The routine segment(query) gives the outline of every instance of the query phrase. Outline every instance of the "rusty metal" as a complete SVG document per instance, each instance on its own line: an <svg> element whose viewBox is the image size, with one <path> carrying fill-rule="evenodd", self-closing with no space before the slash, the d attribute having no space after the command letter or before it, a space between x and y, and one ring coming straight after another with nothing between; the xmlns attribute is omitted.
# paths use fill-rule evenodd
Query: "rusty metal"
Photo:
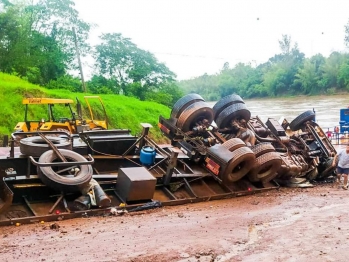
<svg viewBox="0 0 349 262"><path fill-rule="evenodd" d="M63 201L61 200L65 197L63 196L65 195L61 194L56 201L49 211L49 212L47 213L52 214L55 208L56 208L60 201Z"/></svg>
<svg viewBox="0 0 349 262"><path fill-rule="evenodd" d="M63 162L68 162L67 160L55 146L44 134L40 133L37 134L49 145L49 146L61 160Z"/></svg>
<svg viewBox="0 0 349 262"><path fill-rule="evenodd" d="M179 153L178 149L175 149L171 151L171 154L167 169L164 179L164 185L169 185L175 168L177 164L177 158Z"/></svg>

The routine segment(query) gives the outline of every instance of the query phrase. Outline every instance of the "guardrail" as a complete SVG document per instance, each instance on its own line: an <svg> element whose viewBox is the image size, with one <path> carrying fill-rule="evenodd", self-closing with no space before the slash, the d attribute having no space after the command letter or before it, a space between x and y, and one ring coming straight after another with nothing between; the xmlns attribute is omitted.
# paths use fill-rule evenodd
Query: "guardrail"
<svg viewBox="0 0 349 262"><path fill-rule="evenodd" d="M326 131L328 132L325 132L328 138L334 146L335 145L345 145L349 144L349 134L348 132L340 133L342 132L335 133L337 132L332 132Z"/></svg>

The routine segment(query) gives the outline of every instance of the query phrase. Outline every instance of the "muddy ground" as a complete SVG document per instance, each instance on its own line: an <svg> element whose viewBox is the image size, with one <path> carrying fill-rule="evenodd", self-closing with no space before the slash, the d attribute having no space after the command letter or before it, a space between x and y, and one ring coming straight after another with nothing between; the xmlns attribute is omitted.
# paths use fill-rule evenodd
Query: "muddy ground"
<svg viewBox="0 0 349 262"><path fill-rule="evenodd" d="M283 188L258 194L223 200L173 207L160 208L155 210L102 217L94 217L0 228L0 261L135 261L249 261L348 261L349 217L349 191L338 189L329 184L309 188L299 189Z"/></svg>

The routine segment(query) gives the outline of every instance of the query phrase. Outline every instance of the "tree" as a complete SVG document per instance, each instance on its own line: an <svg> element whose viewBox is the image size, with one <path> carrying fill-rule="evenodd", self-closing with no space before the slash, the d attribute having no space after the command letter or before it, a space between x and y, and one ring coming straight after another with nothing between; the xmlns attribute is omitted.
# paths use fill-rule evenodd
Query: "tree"
<svg viewBox="0 0 349 262"><path fill-rule="evenodd" d="M0 14L0 71L11 73L14 72L34 83L40 84L44 84L65 74L68 69L75 68L74 62L75 56L74 37L71 29L76 26L78 38L82 41L87 38L90 27L88 24L78 19L78 12L73 8L74 4L71 0L40 0L35 2L27 0L21 1L16 1L0 0L4 6ZM81 47L87 48L86 44Z"/></svg>
<svg viewBox="0 0 349 262"><path fill-rule="evenodd" d="M296 78L295 82L300 84L305 94L315 94L319 92L318 87L318 80L319 80L316 69L316 64L311 62L310 60L306 60L303 67L298 69L298 73L296 74Z"/></svg>
<svg viewBox="0 0 349 262"><path fill-rule="evenodd" d="M78 11L74 9L75 3L70 0L38 0L36 4L26 6L25 11L29 17L29 23L31 30L50 37L59 44L60 47L66 56L64 61L68 69L78 68L77 62L73 63L76 57L76 53L73 28L75 28L77 38L79 43L79 47L82 51L82 54L87 53L90 47L86 42L91 27L92 26L79 18Z"/></svg>
<svg viewBox="0 0 349 262"><path fill-rule="evenodd" d="M93 54L96 62L97 75L98 74L108 79L115 79L115 85L121 87L126 95L133 95L144 101L146 92L151 92L158 88L160 84L174 82L175 74L168 69L164 64L158 62L154 55L137 47L130 39L124 38L121 34L115 33L111 34L102 34L101 38L102 43L96 46Z"/></svg>
<svg viewBox="0 0 349 262"><path fill-rule="evenodd" d="M343 57L340 53L336 52L333 52L326 60L324 64L321 67L322 74L325 87L328 88L334 88L338 87L338 78L340 67L343 62Z"/></svg>
<svg viewBox="0 0 349 262"><path fill-rule="evenodd" d="M304 58L304 54L300 52L300 51L296 42L293 47L292 44L291 37L286 35L282 35L282 40L279 41L279 45L282 53L274 56L274 57L268 60L271 66L270 68L274 71L270 74L275 76L275 72L277 71L277 79L282 82L277 84L277 89L276 86L272 87L272 90L269 90L271 94L277 95L275 94L297 93L300 89L299 82L295 81L295 76L298 72L298 68L303 65ZM283 75L279 75L282 73ZM270 76L269 74L268 80ZM277 93L274 92L277 91Z"/></svg>

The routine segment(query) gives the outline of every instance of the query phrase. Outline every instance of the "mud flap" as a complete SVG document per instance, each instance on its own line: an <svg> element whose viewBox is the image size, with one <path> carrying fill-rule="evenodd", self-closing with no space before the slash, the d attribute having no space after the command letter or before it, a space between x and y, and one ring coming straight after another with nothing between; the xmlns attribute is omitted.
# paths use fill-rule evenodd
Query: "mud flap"
<svg viewBox="0 0 349 262"><path fill-rule="evenodd" d="M1 170L0 173L0 214L6 210L12 205L13 197L14 194L13 193L9 188L6 183L5 184L4 178L6 175L5 171Z"/></svg>

